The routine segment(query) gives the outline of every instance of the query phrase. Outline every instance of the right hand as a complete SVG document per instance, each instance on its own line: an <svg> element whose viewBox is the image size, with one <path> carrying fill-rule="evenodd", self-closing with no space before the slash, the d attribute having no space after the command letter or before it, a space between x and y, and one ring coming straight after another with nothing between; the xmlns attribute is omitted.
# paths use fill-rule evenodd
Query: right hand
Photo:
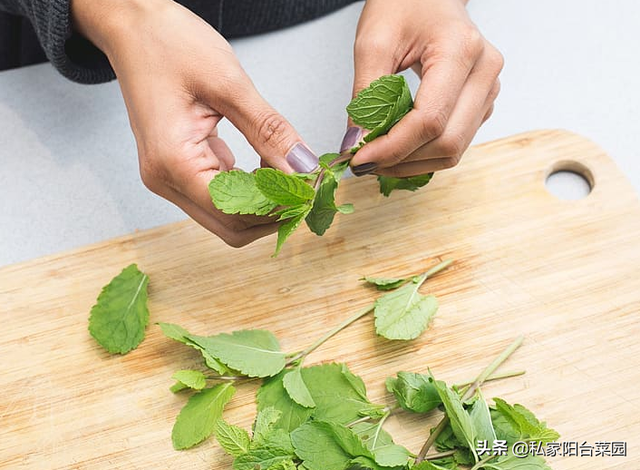
<svg viewBox="0 0 640 470"><path fill-rule="evenodd" d="M97 3L93 0L72 0L71 9L75 28L106 54L118 78L137 144L141 176L144 183L150 190L174 203L200 224L232 246L240 247L277 230L278 225L271 217L225 215L213 206L208 191L208 182L219 172L234 169L235 157L217 132L217 125L224 116L242 133L261 157L261 166L270 166L286 172L311 171L317 165L317 159L288 122L262 98L242 68L227 41L203 20L175 2L167 0L118 0Z"/></svg>

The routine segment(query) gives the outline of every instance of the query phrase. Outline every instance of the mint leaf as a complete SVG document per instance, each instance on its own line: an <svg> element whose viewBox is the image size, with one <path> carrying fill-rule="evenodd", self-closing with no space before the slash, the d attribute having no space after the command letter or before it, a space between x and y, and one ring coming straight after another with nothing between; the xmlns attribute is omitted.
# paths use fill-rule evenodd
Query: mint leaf
<svg viewBox="0 0 640 470"><path fill-rule="evenodd" d="M279 216L278 221L282 221L288 219L294 218L304 213L306 215L310 209L309 204L303 204L299 205L291 206L280 210L274 213L274 215Z"/></svg>
<svg viewBox="0 0 640 470"><path fill-rule="evenodd" d="M476 431L469 413L465 410L459 395L448 387L444 382L433 379L433 383L444 405L446 413L450 421L452 430L456 438L466 446L473 451L475 450L476 435Z"/></svg>
<svg viewBox="0 0 640 470"><path fill-rule="evenodd" d="M216 371L219 375L224 375L229 372L228 368L210 354L203 348L190 339L191 335L187 330L175 324L165 323L158 323L164 335L171 339L180 342L201 352L207 366L208 367Z"/></svg>
<svg viewBox="0 0 640 470"><path fill-rule="evenodd" d="M292 462L295 457L294 451L288 432L275 426L281 416L281 412L273 408L265 408L258 413L254 426L254 434L249 450L245 454L238 456L234 462L234 468L237 470L251 470L260 469L283 468L282 465L288 465L288 462Z"/></svg>
<svg viewBox="0 0 640 470"><path fill-rule="evenodd" d="M545 443L559 440L560 435L554 430L547 427L545 423L538 420L533 413L520 404L510 405L505 401L499 398L494 398L495 406L496 409L491 411L491 415L494 425L497 437L506 440L511 443L521 440L537 441Z"/></svg>
<svg viewBox="0 0 640 470"><path fill-rule="evenodd" d="M256 397L258 413L268 408L274 408L281 412L280 417L274 425L278 428L290 432L298 427L310 417L313 410L309 408L302 407L292 400L283 385L283 378L289 371L283 371L274 377L267 379L258 390Z"/></svg>
<svg viewBox="0 0 640 470"><path fill-rule="evenodd" d="M413 192L428 184L431 180L433 176L433 173L429 173L423 175L401 178L382 176L378 176L377 180L378 180L380 188L380 192L387 198L393 190L407 190Z"/></svg>
<svg viewBox="0 0 640 470"><path fill-rule="evenodd" d="M353 432L334 423L323 421L313 421L304 424L291 433L291 440L297 456L302 460L305 467L310 470L344 470L352 458L362 455L372 457L368 450Z"/></svg>
<svg viewBox="0 0 640 470"><path fill-rule="evenodd" d="M149 280L148 276L139 270L136 264L132 264L125 268L104 287L98 297L97 302L91 309L89 320L89 332L104 349L113 354L117 353L124 354L136 348L144 340L145 331L149 318L149 312L147 306L147 288Z"/></svg>
<svg viewBox="0 0 640 470"><path fill-rule="evenodd" d="M195 370L180 370L173 374L172 378L178 382L172 386L170 390L175 393L176 392L188 388L195 390L202 390L206 385L206 378L202 372Z"/></svg>
<svg viewBox="0 0 640 470"><path fill-rule="evenodd" d="M364 277L360 279L371 285L375 286L377 290L384 291L393 290L399 287L407 281L407 279L399 278L385 278L364 276Z"/></svg>
<svg viewBox="0 0 640 470"><path fill-rule="evenodd" d="M313 202L312 208L305 220L310 230L318 236L322 236L331 225L338 210L335 201L335 193L338 186L338 182L332 174L327 171L316 193L316 196Z"/></svg>
<svg viewBox="0 0 640 470"><path fill-rule="evenodd" d="M277 339L271 332L263 330L239 330L230 334L224 333L209 337L190 335L189 339L198 345L209 354L230 368L250 377L267 377L277 375L286 365L285 353L280 351L280 346Z"/></svg>
<svg viewBox="0 0 640 470"><path fill-rule="evenodd" d="M442 459L446 461L445 466L439 465L431 461L426 460L417 465L412 468L412 470L449 470L453 469L457 470L458 466L452 458Z"/></svg>
<svg viewBox="0 0 640 470"><path fill-rule="evenodd" d="M345 364L330 363L301 369L301 373L305 383L316 405L313 415L315 419L329 421L341 424L347 424L364 415L368 415L380 410L384 406L371 404L366 395L364 384L361 379L350 372Z"/></svg>
<svg viewBox="0 0 640 470"><path fill-rule="evenodd" d="M225 172L221 172L212 179L209 184L209 192L213 203L218 209L227 214L246 214L265 215L275 208L276 204L270 200L257 188L255 175L241 170L233 170Z"/></svg>
<svg viewBox="0 0 640 470"><path fill-rule="evenodd" d="M413 103L410 91L404 77L397 75L386 75L372 82L369 87L364 89L351 101L346 110L354 123L371 131L364 139L367 143L382 134L387 133L401 118L411 110Z"/></svg>
<svg viewBox="0 0 640 470"><path fill-rule="evenodd" d="M385 431L376 423L364 422L366 423L358 423L350 428L362 441L369 450L373 453L375 462L381 466L388 467L392 467L403 466L407 464L410 456L411 455L407 449L394 443L390 434Z"/></svg>
<svg viewBox="0 0 640 470"><path fill-rule="evenodd" d="M222 419L219 419L216 424L215 431L215 435L218 441L227 454L237 457L249 451L250 438L247 432L243 429L228 423Z"/></svg>
<svg viewBox="0 0 640 470"><path fill-rule="evenodd" d="M479 441L486 441L489 448L493 447L493 444L496 439L496 435L491 418L490 411L488 406L479 388L477 389L477 398L469 410L470 417L476 431L476 439Z"/></svg>
<svg viewBox="0 0 640 470"><path fill-rule="evenodd" d="M298 467L295 464L292 459L288 459L288 460L281 461L267 468L269 469L266 470L297 470Z"/></svg>
<svg viewBox="0 0 640 470"><path fill-rule="evenodd" d="M255 177L256 185L260 192L269 200L279 205L295 205L302 204L313 199L315 193L313 188L297 177L285 174L284 172L271 168L262 168L256 171Z"/></svg>
<svg viewBox="0 0 640 470"><path fill-rule="evenodd" d="M284 243L300 225L307 215L311 209L311 205L304 205L305 210L298 215L290 219L286 222L281 225L278 230L278 235L275 252L272 256L275 257L278 255Z"/></svg>
<svg viewBox="0 0 640 470"><path fill-rule="evenodd" d="M333 222L336 213L340 212L346 214L354 212L352 204L345 204L338 207L335 201L335 196L338 184L348 166L347 161L331 166L327 163L332 161L340 155L336 154L326 154L321 157L320 162L324 169L323 179L316 193L311 210L305 220L310 230L317 235L322 236Z"/></svg>
<svg viewBox="0 0 640 470"><path fill-rule="evenodd" d="M479 468L490 470L498 469L496 470L551 470L542 457L532 455L528 455L525 457L519 457L512 455L502 456L495 460L490 460L487 465Z"/></svg>
<svg viewBox="0 0 640 470"><path fill-rule="evenodd" d="M188 402L183 408L177 418L172 431L172 439L173 445L176 450L182 450L195 446L209 437L215 429L217 421L221 418L224 407L235 393L235 388L230 384L222 384L211 388L205 389L191 396Z"/></svg>
<svg viewBox="0 0 640 470"><path fill-rule="evenodd" d="M298 367L288 372L283 379L283 383L284 387L291 398L294 401L300 405L307 408L314 408L316 405L303 379L300 368Z"/></svg>
<svg viewBox="0 0 640 470"><path fill-rule="evenodd" d="M375 308L374 312L376 333L388 339L397 340L408 340L417 338L427 327L431 319L436 313L438 306L437 299L433 295L423 296L417 292L422 283L422 278L421 282L408 284L377 299L374 304Z"/></svg>
<svg viewBox="0 0 640 470"><path fill-rule="evenodd" d="M398 403L403 409L417 413L426 413L438 407L442 402L438 392L428 376L421 374L401 371L397 373L397 378L388 378L386 381L386 387L389 392L393 393Z"/></svg>

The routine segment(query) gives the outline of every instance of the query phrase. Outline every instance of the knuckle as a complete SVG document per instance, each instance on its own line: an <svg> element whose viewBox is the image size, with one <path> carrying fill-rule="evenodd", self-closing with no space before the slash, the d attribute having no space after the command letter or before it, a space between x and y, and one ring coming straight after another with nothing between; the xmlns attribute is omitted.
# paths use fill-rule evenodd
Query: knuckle
<svg viewBox="0 0 640 470"><path fill-rule="evenodd" d="M450 160L451 166L446 166L449 168L457 165L467 146L466 141L462 135L457 133L450 133L442 136L440 143L440 148L443 156Z"/></svg>
<svg viewBox="0 0 640 470"><path fill-rule="evenodd" d="M460 161L460 157L448 157L444 159L443 166L446 169L450 169L456 166L457 166Z"/></svg>
<svg viewBox="0 0 640 470"><path fill-rule="evenodd" d="M467 59L472 59L478 57L484 49L484 39L478 29L472 24L465 24L460 26L459 33L461 38L462 52L463 56Z"/></svg>
<svg viewBox="0 0 640 470"><path fill-rule="evenodd" d="M488 101L492 102L496 99L500 92L501 86L500 81L496 80L489 93L488 97Z"/></svg>
<svg viewBox="0 0 640 470"><path fill-rule="evenodd" d="M497 76L501 72L504 66L504 57L495 47L491 47L487 54L487 60L490 67L494 70Z"/></svg>
<svg viewBox="0 0 640 470"><path fill-rule="evenodd" d="M445 111L441 109L437 109L423 114L422 124L420 130L421 134L420 137L423 142L427 142L440 136L444 133L448 119L448 117Z"/></svg>
<svg viewBox="0 0 640 470"><path fill-rule="evenodd" d="M357 56L365 55L377 56L381 54L387 54L392 46L391 45L396 44L397 40L390 34L382 30L374 34L358 35L354 43L354 54Z"/></svg>
<svg viewBox="0 0 640 470"><path fill-rule="evenodd" d="M289 124L284 117L274 111L267 112L269 113L259 115L256 121L255 127L257 130L257 137L259 141L259 144L275 147L282 143L286 140L289 128Z"/></svg>

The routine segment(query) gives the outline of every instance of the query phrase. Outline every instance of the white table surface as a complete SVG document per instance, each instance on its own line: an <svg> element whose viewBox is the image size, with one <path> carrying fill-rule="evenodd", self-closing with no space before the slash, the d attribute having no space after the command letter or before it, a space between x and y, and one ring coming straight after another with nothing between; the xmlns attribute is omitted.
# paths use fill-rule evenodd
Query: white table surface
<svg viewBox="0 0 640 470"><path fill-rule="evenodd" d="M135 146L117 83L88 86L71 83L57 74L48 63L0 73L0 266L14 263L186 218L180 210L146 190L139 179ZM502 89L493 118L477 133L475 144L528 130L544 128L565 128L589 137L607 150L640 193L640 131L639 127L640 99L638 46L640 42L640 1L549 0L472 0L469 7L473 18L488 39L504 53L506 64L502 76ZM334 151L340 143L345 125L344 106L349 102L352 76L352 45L355 26L362 6L361 2L313 22L262 36L233 41L233 45L245 68L267 100L284 114L317 152ZM220 131L238 157L240 167L251 169L258 159L239 133L225 123ZM413 89L418 82L410 75Z"/></svg>

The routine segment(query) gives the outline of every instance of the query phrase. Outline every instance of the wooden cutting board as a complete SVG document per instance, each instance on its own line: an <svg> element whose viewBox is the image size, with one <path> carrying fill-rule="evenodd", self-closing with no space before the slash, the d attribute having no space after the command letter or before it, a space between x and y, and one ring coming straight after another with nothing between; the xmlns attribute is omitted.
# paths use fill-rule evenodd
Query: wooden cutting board
<svg viewBox="0 0 640 470"><path fill-rule="evenodd" d="M275 242L271 236L241 250L231 249L190 221L141 232L74 251L0 269L0 391L0 467L10 469L227 469L232 462L212 439L190 451L176 452L171 447L170 428L186 397L169 393L172 372L201 364L195 352L164 337L153 323L140 347L126 356L108 356L87 332L88 313L102 287L127 264L135 262L150 276L151 322L175 322L200 335L246 328L266 328L277 334L285 351L298 350L378 296L358 281L361 274L403 276L421 272L440 259L455 258L455 265L431 280L421 290L437 294L441 307L429 331L413 342L392 342L375 336L371 317L364 318L311 355L307 364L343 360L365 380L373 401L391 403L382 382L398 370L427 371L449 382L471 379L516 336L525 334L525 343L502 370L526 369L527 375L486 385L485 394L525 405L562 434L562 442L627 442L627 457L557 457L550 460L554 469L640 469L640 205L635 192L605 152L584 138L564 131L538 131L471 148L457 169L439 173L428 187L416 193L401 192L384 199L372 178L350 179L341 186L339 201L355 203L356 213L341 217L322 239L302 230L291 238L277 259L270 258ZM560 201L545 190L545 176L556 168L572 168L587 174L594 184L590 196L578 201ZM416 453L439 416L420 417L403 412L393 415L386 426L400 442ZM225 415L228 421L249 429L254 416L256 383L242 384Z"/></svg>

